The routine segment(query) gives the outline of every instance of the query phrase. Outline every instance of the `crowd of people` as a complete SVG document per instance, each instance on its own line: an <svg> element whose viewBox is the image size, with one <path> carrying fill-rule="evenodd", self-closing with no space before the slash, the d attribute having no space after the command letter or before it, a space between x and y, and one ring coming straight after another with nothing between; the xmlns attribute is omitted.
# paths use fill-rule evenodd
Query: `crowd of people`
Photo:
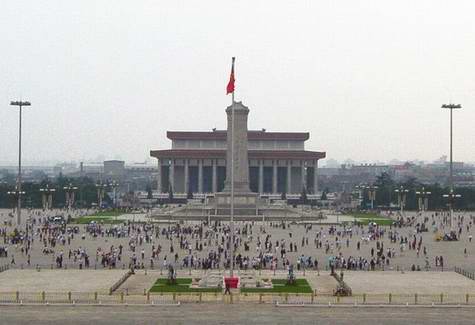
<svg viewBox="0 0 475 325"><path fill-rule="evenodd" d="M109 225L92 222L86 225L77 225L73 223L57 222L44 213L37 211L30 213L27 225L18 229L5 217L0 232L4 244L0 248L0 258L9 258L9 264L24 267L39 267L53 264L58 268L73 267L80 268L167 268L170 264L177 268L210 269L229 268L232 262L238 269L282 269L294 265L298 270L309 269L383 270L401 268L414 270L444 267L443 255L430 255L424 230L432 226L433 230L448 229L449 220L444 212L413 216L419 221L405 225L379 226L374 223L333 225L311 224L295 224L291 222L240 222L235 224L233 236L228 222L192 222L165 224L145 222L127 222ZM455 221L458 237L467 237L470 244L474 216L456 216ZM464 256L469 255L465 246ZM405 262L402 257L408 258L410 262Z"/></svg>

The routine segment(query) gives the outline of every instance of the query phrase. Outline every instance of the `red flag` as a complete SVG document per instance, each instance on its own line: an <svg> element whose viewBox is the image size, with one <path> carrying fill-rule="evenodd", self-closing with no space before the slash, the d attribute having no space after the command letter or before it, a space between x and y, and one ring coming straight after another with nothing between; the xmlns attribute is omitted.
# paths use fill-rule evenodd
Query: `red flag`
<svg viewBox="0 0 475 325"><path fill-rule="evenodd" d="M230 79L227 85L226 92L226 94L229 94L234 92L235 86L234 69L234 65L235 57L233 57L232 60L232 67L230 77Z"/></svg>

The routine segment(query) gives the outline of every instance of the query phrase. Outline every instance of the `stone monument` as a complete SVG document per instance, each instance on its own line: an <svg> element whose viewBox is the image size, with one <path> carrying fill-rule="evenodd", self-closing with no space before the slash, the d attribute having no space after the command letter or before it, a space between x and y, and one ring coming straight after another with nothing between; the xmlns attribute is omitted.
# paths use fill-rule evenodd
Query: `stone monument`
<svg viewBox="0 0 475 325"><path fill-rule="evenodd" d="M227 115L227 149L226 158L227 162L226 166L226 176L224 192L231 192L231 178L232 170L231 166L232 152L234 148L234 189L235 193L246 193L250 192L249 183L248 150L248 142L247 133L248 129L247 124L249 109L240 102L234 102L234 137L232 137L232 130L233 126L232 119L232 106L227 107L226 111Z"/></svg>
<svg viewBox="0 0 475 325"><path fill-rule="evenodd" d="M257 194L252 192L249 187L248 139L247 137L248 131L247 123L248 119L249 109L240 102L234 102L234 136L232 136L233 130L232 115L233 105L226 108L227 118L227 144L226 167L226 175L225 186L222 193L216 193L217 205L217 209L223 214L229 214L229 209L231 201L231 181L232 165L234 170L234 199L235 215L243 214L247 215L252 214L257 214ZM231 163L232 155L234 158L234 164ZM234 156L232 151L234 148Z"/></svg>

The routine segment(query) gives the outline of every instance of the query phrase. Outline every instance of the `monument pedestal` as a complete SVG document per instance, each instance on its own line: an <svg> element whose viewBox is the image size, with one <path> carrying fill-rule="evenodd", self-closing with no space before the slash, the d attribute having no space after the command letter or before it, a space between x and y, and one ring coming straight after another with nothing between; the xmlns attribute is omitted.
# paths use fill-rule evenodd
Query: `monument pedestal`
<svg viewBox="0 0 475 325"><path fill-rule="evenodd" d="M234 194L234 216L245 215L258 215L258 194L251 192L238 192ZM220 192L215 194L216 214L219 215L231 215L231 192Z"/></svg>

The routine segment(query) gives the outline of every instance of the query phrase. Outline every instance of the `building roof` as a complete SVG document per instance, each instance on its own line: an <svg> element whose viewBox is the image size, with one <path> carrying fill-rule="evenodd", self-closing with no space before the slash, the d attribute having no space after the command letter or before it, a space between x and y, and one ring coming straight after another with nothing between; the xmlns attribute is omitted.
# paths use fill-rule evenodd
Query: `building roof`
<svg viewBox="0 0 475 325"><path fill-rule="evenodd" d="M210 132L192 131L167 131L167 138L171 140L226 140L227 136L227 130L215 130ZM284 140L305 141L309 139L309 132L268 132L264 130L249 130L248 133L248 140Z"/></svg>
<svg viewBox="0 0 475 325"><path fill-rule="evenodd" d="M150 150L150 156L161 159L168 158L168 159L172 158L177 159L181 158L202 159L226 159L226 150L190 149L168 149L166 150ZM325 158L326 154L325 152L308 151L300 150L248 150L248 158L251 159L321 159Z"/></svg>

